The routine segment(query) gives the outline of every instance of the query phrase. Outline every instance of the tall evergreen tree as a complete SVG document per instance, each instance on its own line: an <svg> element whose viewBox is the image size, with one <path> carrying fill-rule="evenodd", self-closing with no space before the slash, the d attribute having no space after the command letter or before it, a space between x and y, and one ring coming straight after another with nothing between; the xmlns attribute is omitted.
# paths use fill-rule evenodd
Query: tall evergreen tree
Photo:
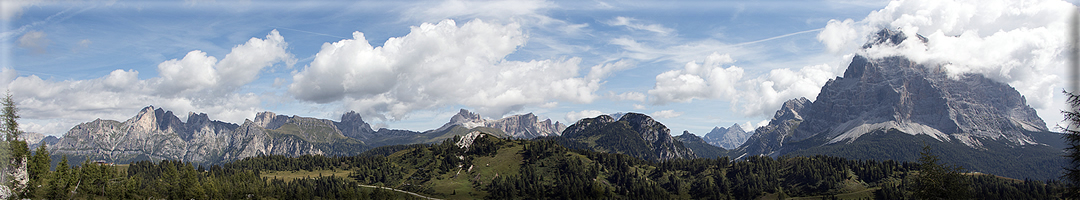
<svg viewBox="0 0 1080 200"><path fill-rule="evenodd" d="M1067 97L1067 102L1070 106L1070 110L1062 111L1064 115L1064 120L1069 122L1065 127L1061 127L1065 132L1064 136L1066 143L1066 156L1069 160L1069 164L1066 167L1064 178L1069 184L1065 195L1071 199L1080 199L1080 95L1063 91Z"/></svg>
<svg viewBox="0 0 1080 200"><path fill-rule="evenodd" d="M14 177L14 169L10 165L16 168L24 164L26 156L30 153L26 143L17 138L22 133L18 128L18 124L17 119L20 118L17 113L18 111L12 96L9 91L0 102L4 106L0 111L0 122L2 122L2 128L0 128L0 132L4 132L7 146L6 150L11 154L5 161L3 167L5 172L3 176L9 177L10 182L5 183L16 195L21 194L25 186L25 181L27 177Z"/></svg>
<svg viewBox="0 0 1080 200"><path fill-rule="evenodd" d="M9 91L5 96L2 101L3 106L1 118L3 123L3 128L2 130L5 134L7 141L13 141L17 140L19 135L21 135L21 131L18 130L18 126L17 119L21 117L18 114L18 110L15 105L12 94Z"/></svg>

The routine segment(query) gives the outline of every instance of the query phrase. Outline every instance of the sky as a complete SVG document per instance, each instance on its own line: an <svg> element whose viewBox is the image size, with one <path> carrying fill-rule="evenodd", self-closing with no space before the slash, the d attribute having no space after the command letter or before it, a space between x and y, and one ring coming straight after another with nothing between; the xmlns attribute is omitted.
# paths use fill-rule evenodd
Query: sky
<svg viewBox="0 0 1080 200"><path fill-rule="evenodd" d="M342 113L355 110L373 127L422 131L437 128L463 108L491 119L527 113L569 124L581 118L619 112L647 113L669 127L675 136L685 130L702 136L716 126L763 126L786 100L803 97L813 100L826 82L842 75L853 54L875 57L902 55L921 63L943 66L950 75L977 73L1015 87L1051 128L1062 121L1067 66L1067 27L1075 2L1052 0L1015 1L953 0L858 1L843 0L791 1L548 1L536 0L450 1L94 1L0 0L0 85L12 94L20 110L22 130L60 136L77 124L98 119L125 121L147 106L171 110L185 121L188 112L206 113L213 119L239 124L261 112L339 120ZM928 37L929 44L905 43L891 49L868 51L859 48L870 34L885 27Z"/></svg>

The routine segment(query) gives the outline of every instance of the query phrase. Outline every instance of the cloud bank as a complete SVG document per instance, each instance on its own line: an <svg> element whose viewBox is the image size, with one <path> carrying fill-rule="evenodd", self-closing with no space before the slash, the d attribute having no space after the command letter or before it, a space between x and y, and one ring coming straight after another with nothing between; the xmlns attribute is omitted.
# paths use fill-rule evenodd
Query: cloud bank
<svg viewBox="0 0 1080 200"><path fill-rule="evenodd" d="M147 79L139 79L140 72L135 70L117 70L97 79L56 81L43 79L35 75L19 77L14 70L4 69L1 77L6 89L13 93L25 119L51 119L23 122L26 131L50 134L62 134L75 124L95 119L128 119L142 107L153 105L177 112L183 118L185 112L205 112L217 119L238 123L253 116L260 108L260 97L252 93L240 93L238 88L255 80L264 69L279 63L292 63L295 59L286 50L287 44L279 33L274 29L264 39L252 38L245 43L235 46L221 61L198 50L191 51L182 58L165 61L158 65L159 76Z"/></svg>
<svg viewBox="0 0 1080 200"><path fill-rule="evenodd" d="M683 103L699 100L715 99L729 101L733 110L747 116L771 116L786 100L801 97L814 98L827 81L841 73L843 69L825 64L801 67L797 71L785 68L772 70L765 74L754 77L747 74L743 68L731 65L736 61L726 54L712 53L701 63L689 62L681 69L671 70L656 76L656 83L653 89L649 90L650 100L653 104Z"/></svg>
<svg viewBox="0 0 1080 200"><path fill-rule="evenodd" d="M414 111L456 105L461 105L472 108L484 116L498 117L528 106L537 106L557 100L578 103L588 103L599 97L593 93L599 88L604 77L625 64L616 63L594 66L586 76L579 76L581 58L520 61L512 61L504 59L525 44L528 38L516 23L503 24L487 23L481 20L473 20L460 26L453 20L444 20L436 24L427 23L411 28L410 33L402 37L390 38L382 46L372 47L361 32L354 32L353 38L325 44L308 67L293 74L294 81L289 87L289 92L300 100L319 103L343 101L347 108L377 119L401 120Z"/></svg>

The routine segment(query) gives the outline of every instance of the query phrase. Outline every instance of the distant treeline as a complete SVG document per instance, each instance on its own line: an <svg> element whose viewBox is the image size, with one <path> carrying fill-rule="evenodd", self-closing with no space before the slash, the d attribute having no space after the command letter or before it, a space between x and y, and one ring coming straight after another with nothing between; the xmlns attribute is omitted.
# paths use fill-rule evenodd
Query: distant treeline
<svg viewBox="0 0 1080 200"><path fill-rule="evenodd" d="M588 199L611 198L650 199L688 198L697 199L753 199L768 195L779 197L809 197L861 199L898 199L935 197L989 199L1052 199L1061 197L1063 183L1053 180L1016 180L981 174L963 174L961 169L943 164L927 152L919 162L856 160L824 156L772 158L757 155L735 162L726 157L714 159L678 159L654 162L626 155L572 149L561 146L552 140L507 140L494 137L479 137L469 148L460 148L455 144L460 138L449 139L439 144L403 145L377 148L360 155L347 157L305 156L260 156L208 167L173 161L131 163L124 171L112 166L85 162L73 168L64 160L53 171L49 170L50 157L43 147L37 149L29 160L30 186L21 197L36 199L100 198L113 199L236 199L259 198L296 199L360 199L415 198L408 195L391 191L358 186L358 184L384 186L442 198L465 195L493 199ZM264 178L261 174L272 171L321 171L348 170L350 175L309 177L291 180ZM448 187L458 183L464 183L463 187Z"/></svg>

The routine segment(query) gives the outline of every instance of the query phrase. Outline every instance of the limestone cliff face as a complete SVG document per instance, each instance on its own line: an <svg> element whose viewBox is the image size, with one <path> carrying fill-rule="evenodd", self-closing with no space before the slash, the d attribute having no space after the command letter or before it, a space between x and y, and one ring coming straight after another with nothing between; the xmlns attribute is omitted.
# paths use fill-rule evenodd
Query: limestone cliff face
<svg viewBox="0 0 1080 200"><path fill-rule="evenodd" d="M802 115L808 111L811 103L808 99L803 98L789 100L776 112L768 125L757 128L752 136L735 151L742 152L746 154L734 155L737 159L749 155L771 155L781 148L787 139L793 135L797 126L803 121Z"/></svg>
<svg viewBox="0 0 1080 200"><path fill-rule="evenodd" d="M456 125L460 125L470 129L478 127L488 127L498 129L511 137L527 139L548 136L558 136L567 127L559 122L553 122L549 119L541 121L538 117L531 113L519 115L515 115L496 120L491 120L483 119L479 114L473 113L465 109L461 109L458 114L452 117L450 121L434 131L443 131Z"/></svg>
<svg viewBox="0 0 1080 200"><path fill-rule="evenodd" d="M727 128L719 127L714 127L710 132L706 134L703 138L708 144L724 148L725 149L734 149L742 145L752 134L745 131L740 125L736 123L731 126Z"/></svg>
<svg viewBox="0 0 1080 200"><path fill-rule="evenodd" d="M779 110L767 126L758 128L748 141L736 151L746 154L734 156L756 155L760 154L775 155L789 143L800 142L803 148L832 144L850 143L870 132L893 129L912 135L926 135L942 142L962 144L974 148L982 148L984 142L992 140L1014 146L1040 144L1036 139L1024 132L1044 132L1049 131L1043 121L1015 89L1006 84L997 82L978 74L948 75L942 66L921 64L902 57L869 58L861 55L855 55L843 76L826 82L813 103L803 98L789 101ZM864 48L887 47L896 45L909 38L899 31L882 30L873 36ZM926 39L918 35L919 40L925 43Z"/></svg>
<svg viewBox="0 0 1080 200"><path fill-rule="evenodd" d="M333 121L320 119L297 117L289 117L268 112L259 113L253 121L248 120L242 125L210 120L206 114L189 113L187 122L183 122L170 111L166 111L149 106L145 108L134 117L124 122L100 119L78 125L72 129L56 144L49 147L53 155L83 156L89 159L122 162L137 160L180 160L197 163L213 163L230 161L258 155L284 155L295 156L309 154L353 155L367 148L362 142L344 136Z"/></svg>
<svg viewBox="0 0 1080 200"><path fill-rule="evenodd" d="M1024 134L1023 131L1047 131L1046 125L1026 103L1025 99L1012 87L989 79L977 74L966 74L959 77L950 77L937 66L927 66L915 63L903 57L891 57L879 59L870 59L856 55L842 78L830 81L823 87L806 120L794 138L798 140L822 134L829 138L831 143L847 141L858 137L872 129L893 128L912 134L925 134L943 141L955 139L971 147L981 146L977 138L1006 140L1017 145L1036 144L1035 140Z"/></svg>

